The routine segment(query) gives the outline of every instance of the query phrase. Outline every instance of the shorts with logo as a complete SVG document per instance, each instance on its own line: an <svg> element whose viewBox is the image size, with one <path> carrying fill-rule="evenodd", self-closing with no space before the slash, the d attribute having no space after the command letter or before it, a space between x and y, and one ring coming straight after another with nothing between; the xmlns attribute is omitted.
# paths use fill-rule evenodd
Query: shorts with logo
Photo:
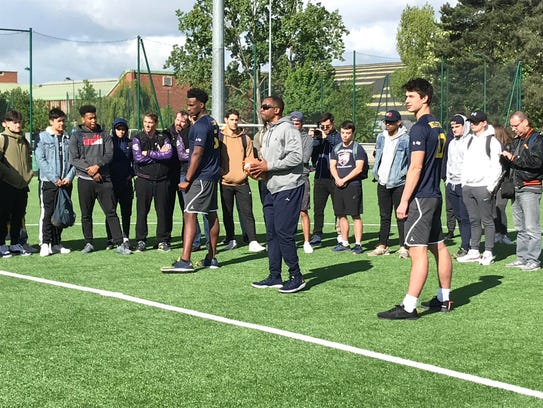
<svg viewBox="0 0 543 408"><path fill-rule="evenodd" d="M185 194L185 212L190 213L196 213L205 214L218 211L217 188L217 181L199 180L194 180Z"/></svg>
<svg viewBox="0 0 543 408"><path fill-rule="evenodd" d="M342 189L335 186L332 198L334 212L335 216L360 216L363 212L362 187L360 183L350 183Z"/></svg>
<svg viewBox="0 0 543 408"><path fill-rule="evenodd" d="M408 215L405 224L405 245L410 246L426 246L430 244L436 244L443 240L443 236L441 222L441 218L442 198L415 198L409 203Z"/></svg>

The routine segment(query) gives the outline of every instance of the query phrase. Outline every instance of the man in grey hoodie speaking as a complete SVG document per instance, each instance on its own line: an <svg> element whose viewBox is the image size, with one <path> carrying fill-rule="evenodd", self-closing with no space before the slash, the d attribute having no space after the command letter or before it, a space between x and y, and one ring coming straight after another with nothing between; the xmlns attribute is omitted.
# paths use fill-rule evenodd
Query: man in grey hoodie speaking
<svg viewBox="0 0 543 408"><path fill-rule="evenodd" d="M266 228L269 264L269 276L264 280L251 284L256 288L279 288L280 293L294 293L303 289L305 284L300 270L295 239L303 195L304 185L302 177L303 171L302 142L300 133L293 125L290 117L282 117L284 102L280 97L268 96L264 100L260 108L260 113L263 120L268 126L262 138L262 161L252 164L249 171L252 177L257 178L265 172L266 178L266 191L263 202L263 206ZM283 283L281 277L281 268L283 259L288 268L289 280Z"/></svg>

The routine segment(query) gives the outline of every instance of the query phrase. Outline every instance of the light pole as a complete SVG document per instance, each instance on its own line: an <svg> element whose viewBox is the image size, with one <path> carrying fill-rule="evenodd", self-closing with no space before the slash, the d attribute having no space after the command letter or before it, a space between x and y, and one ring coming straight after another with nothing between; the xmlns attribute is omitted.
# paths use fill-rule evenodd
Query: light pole
<svg viewBox="0 0 543 408"><path fill-rule="evenodd" d="M269 51L268 49L269 57L269 67L268 88L268 95L272 95L272 0L269 0L269 40L268 38L269 44Z"/></svg>
<svg viewBox="0 0 543 408"><path fill-rule="evenodd" d="M70 114L71 112L75 102L75 81L69 77L66 77L65 80L67 81L71 81L72 83L72 100L70 108Z"/></svg>

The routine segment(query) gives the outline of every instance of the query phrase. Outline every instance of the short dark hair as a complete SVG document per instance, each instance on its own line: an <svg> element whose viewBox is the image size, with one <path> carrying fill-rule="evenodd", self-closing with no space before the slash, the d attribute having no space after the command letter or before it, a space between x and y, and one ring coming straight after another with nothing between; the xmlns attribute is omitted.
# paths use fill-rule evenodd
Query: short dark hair
<svg viewBox="0 0 543 408"><path fill-rule="evenodd" d="M280 109L280 110L279 114L282 115L284 108L284 102L282 98L278 96L274 95L271 95L267 96L263 99L271 99L276 107Z"/></svg>
<svg viewBox="0 0 543 408"><path fill-rule="evenodd" d="M320 122L324 122L329 120L329 121L333 123L334 121L334 116L332 113L328 112L325 112L321 115Z"/></svg>
<svg viewBox="0 0 543 408"><path fill-rule="evenodd" d="M150 112L148 112L144 114L144 117L148 117L152 119L155 123L158 123L158 115L156 113Z"/></svg>
<svg viewBox="0 0 543 408"><path fill-rule="evenodd" d="M239 119L240 115L240 114L238 110L234 109L231 109L227 111L225 117L227 118L231 115L236 115Z"/></svg>
<svg viewBox="0 0 543 408"><path fill-rule="evenodd" d="M96 107L92 105L84 105L79 108L79 112L81 116L82 117L83 117L88 113L96 113Z"/></svg>
<svg viewBox="0 0 543 408"><path fill-rule="evenodd" d="M180 114L180 115L184 116L188 116L189 115L187 111L183 110L181 110L177 112L176 115L176 116Z"/></svg>
<svg viewBox="0 0 543 408"><path fill-rule="evenodd" d="M203 90L198 88L190 88L187 92L187 98L194 98L200 102L206 104L209 98L207 93Z"/></svg>
<svg viewBox="0 0 543 408"><path fill-rule="evenodd" d="M352 121L348 120L346 120L342 122L340 126L340 129L352 130L353 135L355 132L355 125Z"/></svg>
<svg viewBox="0 0 543 408"><path fill-rule="evenodd" d="M63 111L59 108L52 108L50 111L48 116L49 120L54 120L60 118L66 118L66 115L64 111Z"/></svg>
<svg viewBox="0 0 543 408"><path fill-rule="evenodd" d="M8 122L22 122L23 116L22 118L22 114L18 111L14 110L10 110L8 111L7 111L4 117L3 121Z"/></svg>
<svg viewBox="0 0 543 408"><path fill-rule="evenodd" d="M401 87L406 91L418 93L421 98L428 97L427 104L430 105L433 95L433 88L429 81L425 79L421 78L416 78L409 81Z"/></svg>

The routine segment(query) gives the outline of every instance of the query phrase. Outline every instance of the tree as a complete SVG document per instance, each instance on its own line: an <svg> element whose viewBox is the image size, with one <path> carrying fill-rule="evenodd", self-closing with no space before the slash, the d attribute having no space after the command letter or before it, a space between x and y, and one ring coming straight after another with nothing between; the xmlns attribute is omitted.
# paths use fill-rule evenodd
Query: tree
<svg viewBox="0 0 543 408"><path fill-rule="evenodd" d="M23 123L23 130L27 133L30 129L29 123L30 111L30 95L28 91L24 91L19 87L18 87L11 90L0 93L0 115L3 119L5 113L9 110L16 110L20 112L24 118ZM33 113L32 124L33 132L37 132L44 129L48 126L48 109L44 100L33 100Z"/></svg>
<svg viewBox="0 0 543 408"><path fill-rule="evenodd" d="M301 0L275 0L272 7L272 85L274 94L283 94L286 90L285 84L290 70L302 67L325 71L331 68L331 64L334 59L341 59L344 50L343 35L348 33L337 11L329 13L320 3L305 3ZM225 72L226 104L232 106L230 101L234 100L244 106L234 106L249 115L255 105L259 107L262 97L267 95L267 73L262 71L265 65L269 66L268 56L269 0L225 0L224 9L224 48L229 60ZM179 30L187 37L183 46L176 45L165 64L165 68L173 68L178 82L208 89L211 82L212 36L212 0L197 0L192 10L188 12L176 11L179 21ZM251 91L256 83L256 95Z"/></svg>
<svg viewBox="0 0 543 408"><path fill-rule="evenodd" d="M444 57L446 76L445 88L448 88L447 109L466 112L474 108L482 109L485 104L491 121L503 123L514 108L509 106L515 82L515 69L518 61L523 60L537 61L526 65L524 81L526 91L525 100L529 116L541 118L540 97L543 93L543 88L540 79L543 72L540 57L532 58L540 53L539 38L537 33L541 33L542 12L541 1L525 0L491 0L487 1L473 0L464 0L453 6L446 4L441 8L441 19L440 26L443 33L435 44L435 54ZM532 105L526 98L527 94L536 102ZM484 100L484 89L487 95L486 104Z"/></svg>

